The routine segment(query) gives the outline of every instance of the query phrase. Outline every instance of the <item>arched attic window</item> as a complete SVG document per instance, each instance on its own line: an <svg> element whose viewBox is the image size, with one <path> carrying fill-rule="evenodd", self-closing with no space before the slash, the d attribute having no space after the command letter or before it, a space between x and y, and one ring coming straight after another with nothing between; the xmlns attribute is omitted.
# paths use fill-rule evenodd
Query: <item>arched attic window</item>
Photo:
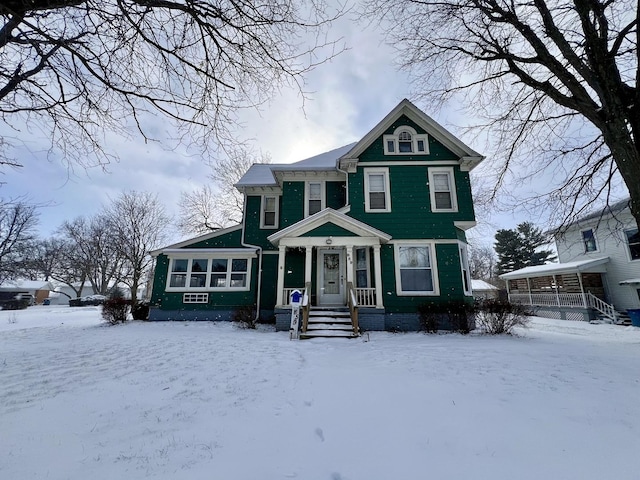
<svg viewBox="0 0 640 480"><path fill-rule="evenodd" d="M405 125L397 128L392 135L383 135L384 151L384 155L425 155L429 154L428 143L428 136L425 134L419 134L412 128Z"/></svg>

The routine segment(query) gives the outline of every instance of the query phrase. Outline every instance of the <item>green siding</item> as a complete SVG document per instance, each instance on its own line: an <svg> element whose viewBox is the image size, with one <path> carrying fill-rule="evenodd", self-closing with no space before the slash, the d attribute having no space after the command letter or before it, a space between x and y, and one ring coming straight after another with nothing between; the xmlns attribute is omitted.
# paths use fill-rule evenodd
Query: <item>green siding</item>
<svg viewBox="0 0 640 480"><path fill-rule="evenodd" d="M241 229L239 229L234 231L199 242L187 245L181 248L236 248L241 246Z"/></svg>
<svg viewBox="0 0 640 480"><path fill-rule="evenodd" d="M342 182L326 181L326 207L336 210L341 208L345 205L346 201L346 182Z"/></svg>
<svg viewBox="0 0 640 480"><path fill-rule="evenodd" d="M468 172L461 172L458 167L454 168L457 193L458 212L446 213L432 213L431 209L428 182L428 166L389 166L389 179L391 199L391 213L366 213L364 201L364 169L359 167L356 173L350 175L349 184L351 203L350 216L392 235L396 239L458 239L458 230L452 222L475 220L474 216Z"/></svg>
<svg viewBox="0 0 640 480"><path fill-rule="evenodd" d="M306 233L301 236L306 237L316 237L337 236L335 237L344 236L354 236L354 233L348 230L336 225L331 222L327 222L326 224L322 225L317 228Z"/></svg>
<svg viewBox="0 0 640 480"><path fill-rule="evenodd" d="M284 288L303 288L305 284L305 274L304 270L305 266L305 254L304 250L291 249L287 251L285 262Z"/></svg>

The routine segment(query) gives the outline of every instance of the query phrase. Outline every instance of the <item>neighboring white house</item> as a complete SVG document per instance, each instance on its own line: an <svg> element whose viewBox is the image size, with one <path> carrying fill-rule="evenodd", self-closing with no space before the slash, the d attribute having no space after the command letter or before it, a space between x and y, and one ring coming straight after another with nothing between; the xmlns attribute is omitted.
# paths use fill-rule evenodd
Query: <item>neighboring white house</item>
<svg viewBox="0 0 640 480"><path fill-rule="evenodd" d="M31 295L34 303L41 303L48 297L50 292L55 288L50 282L46 281L16 280L8 281L0 285L0 292L13 295L24 294Z"/></svg>
<svg viewBox="0 0 640 480"><path fill-rule="evenodd" d="M69 300L77 297L76 292L68 285L62 284L58 284L55 288L55 290L50 293L49 298L51 305L68 305ZM91 285L87 282L83 287L80 296L88 296L94 293ZM79 284L75 286L79 288Z"/></svg>
<svg viewBox="0 0 640 480"><path fill-rule="evenodd" d="M500 289L497 287L489 283L482 280L476 279L472 279L471 282L473 295L475 299L482 299L497 298L499 294Z"/></svg>
<svg viewBox="0 0 640 480"><path fill-rule="evenodd" d="M510 299L537 307L535 313L557 318L592 320L599 313L613 321L625 320L625 310L640 308L640 236L635 220L629 211L629 198L611 205L604 210L583 217L568 227L564 233L554 235L559 263L530 267L501 275L502 279L506 280Z"/></svg>

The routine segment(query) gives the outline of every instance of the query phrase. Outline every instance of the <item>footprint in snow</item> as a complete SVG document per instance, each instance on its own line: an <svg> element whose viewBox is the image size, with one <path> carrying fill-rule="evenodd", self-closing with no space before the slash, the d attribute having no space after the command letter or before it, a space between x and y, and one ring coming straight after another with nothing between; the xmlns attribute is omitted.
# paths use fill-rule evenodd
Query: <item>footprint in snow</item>
<svg viewBox="0 0 640 480"><path fill-rule="evenodd" d="M331 476L331 480L342 480L342 476L337 472L333 472Z"/></svg>
<svg viewBox="0 0 640 480"><path fill-rule="evenodd" d="M322 429L318 427L318 428L315 429L315 433L318 438L323 442L325 441L324 435Z"/></svg>

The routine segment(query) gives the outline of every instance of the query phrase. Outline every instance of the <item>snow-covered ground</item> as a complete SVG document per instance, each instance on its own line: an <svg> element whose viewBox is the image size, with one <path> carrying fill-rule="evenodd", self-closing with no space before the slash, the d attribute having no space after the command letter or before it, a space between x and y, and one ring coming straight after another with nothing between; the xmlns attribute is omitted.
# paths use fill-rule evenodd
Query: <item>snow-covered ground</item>
<svg viewBox="0 0 640 480"><path fill-rule="evenodd" d="M113 327L102 326L98 307L38 306L15 312L0 311L0 479L241 479L364 480L415 479L608 479L640 479L640 328L533 319L531 327L514 336L396 334L375 332L356 340L289 341L287 333L239 330L229 323L134 323Z"/></svg>

